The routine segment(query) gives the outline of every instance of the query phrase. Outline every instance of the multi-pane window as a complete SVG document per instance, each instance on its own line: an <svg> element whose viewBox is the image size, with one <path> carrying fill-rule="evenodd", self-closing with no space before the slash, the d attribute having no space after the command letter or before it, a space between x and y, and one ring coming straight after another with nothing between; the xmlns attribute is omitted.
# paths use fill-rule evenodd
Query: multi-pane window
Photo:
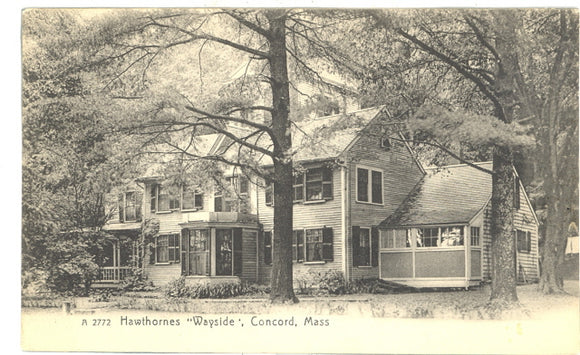
<svg viewBox="0 0 580 355"><path fill-rule="evenodd" d="M357 201L362 202L368 202L378 204L383 204L383 178L382 171L358 167L357 170Z"/></svg>
<svg viewBox="0 0 580 355"><path fill-rule="evenodd" d="M391 229L381 232L381 247L390 249L399 248L411 248L411 241L418 231L419 230L415 228L410 230L402 229Z"/></svg>
<svg viewBox="0 0 580 355"><path fill-rule="evenodd" d="M179 189L176 187L167 187L156 184L151 187L151 212L157 211L157 212L177 210L180 209L180 202Z"/></svg>
<svg viewBox="0 0 580 355"><path fill-rule="evenodd" d="M156 262L160 263L175 262L179 262L180 258L179 234L171 234L169 235L161 235L156 238L156 244L155 248L156 252Z"/></svg>
<svg viewBox="0 0 580 355"><path fill-rule="evenodd" d="M119 194L118 204L119 208L119 218L120 222L133 222L141 220L141 209L142 193L135 191L130 191L123 193Z"/></svg>
<svg viewBox="0 0 580 355"><path fill-rule="evenodd" d="M470 230L470 236L471 246L480 246L480 227L471 227Z"/></svg>
<svg viewBox="0 0 580 355"><path fill-rule="evenodd" d="M372 266L378 266L378 259L379 255L378 251L379 247L379 234L376 228L353 226L352 229L352 248L353 266L359 267Z"/></svg>
<svg viewBox="0 0 580 355"><path fill-rule="evenodd" d="M531 250L531 232L522 231L520 230L516 230L516 235L517 249L518 252L522 252L529 253Z"/></svg>
<svg viewBox="0 0 580 355"><path fill-rule="evenodd" d="M463 226L454 226L450 227L441 227L441 241L440 246L444 247L455 246L460 246L464 245L464 230Z"/></svg>
<svg viewBox="0 0 580 355"><path fill-rule="evenodd" d="M333 198L332 185L332 169L327 167L321 167L317 168L312 168L307 170L303 173L294 176L293 188L294 192L294 201L300 201L304 200L309 201L328 200Z"/></svg>
<svg viewBox="0 0 580 355"><path fill-rule="evenodd" d="M333 261L333 233L332 228L328 228L313 229L299 229L293 231L293 260L299 262L306 261L304 262Z"/></svg>
<svg viewBox="0 0 580 355"><path fill-rule="evenodd" d="M182 229L182 275L210 275L210 233L208 229Z"/></svg>
<svg viewBox="0 0 580 355"><path fill-rule="evenodd" d="M437 247L439 240L439 228L424 228L422 229L418 229L417 237L416 239L417 247Z"/></svg>
<svg viewBox="0 0 580 355"><path fill-rule="evenodd" d="M215 189L214 198L214 212L248 212L249 207L248 203L249 181L245 176L235 176L225 178L226 184L222 186L218 184Z"/></svg>
<svg viewBox="0 0 580 355"><path fill-rule="evenodd" d="M460 246L464 245L464 226L448 226L450 227L432 228L423 228L417 230L416 238L416 243L417 247L445 247Z"/></svg>
<svg viewBox="0 0 580 355"><path fill-rule="evenodd" d="M358 266L371 266L371 233L370 228L360 228L359 240L358 249Z"/></svg>
<svg viewBox="0 0 580 355"><path fill-rule="evenodd" d="M216 229L216 275L221 276L229 275L233 275L233 234L231 229Z"/></svg>
<svg viewBox="0 0 580 355"><path fill-rule="evenodd" d="M184 187L182 194L182 207L181 205L182 210L186 210L201 209L203 208L203 196L201 192L197 189L192 187Z"/></svg>

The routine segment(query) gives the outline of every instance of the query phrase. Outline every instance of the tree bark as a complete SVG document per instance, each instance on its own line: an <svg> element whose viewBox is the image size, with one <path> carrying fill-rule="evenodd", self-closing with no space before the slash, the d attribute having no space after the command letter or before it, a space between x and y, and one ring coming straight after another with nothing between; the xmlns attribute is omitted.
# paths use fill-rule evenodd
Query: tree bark
<svg viewBox="0 0 580 355"><path fill-rule="evenodd" d="M270 34L269 47L270 83L272 90L272 129L278 144L274 148L275 157L274 162L274 214L273 253L270 301L277 303L297 302L293 289L292 246L293 212L293 191L292 187L293 171L291 150L292 146L289 115L289 82L287 68L285 23L286 19L285 10L266 10L266 16L269 22L269 30Z"/></svg>
<svg viewBox="0 0 580 355"><path fill-rule="evenodd" d="M514 209L513 203L514 185L513 154L509 147L495 146L493 156L492 201L491 223L492 279L490 301L494 302L513 303L517 302L517 270L516 243L514 235L513 217ZM518 59L513 47L516 39L515 22L509 10L494 11L496 37L495 46L498 56L495 73L495 85L494 89L501 107L496 109L496 116L506 123L511 123L514 117L515 97L515 74L518 69Z"/></svg>
<svg viewBox="0 0 580 355"><path fill-rule="evenodd" d="M490 301L512 303L517 302L516 246L513 231L513 195L514 177L512 159L512 155L508 148L500 147L494 147L493 166L494 174L492 179L493 183L492 196L491 229L492 277Z"/></svg>

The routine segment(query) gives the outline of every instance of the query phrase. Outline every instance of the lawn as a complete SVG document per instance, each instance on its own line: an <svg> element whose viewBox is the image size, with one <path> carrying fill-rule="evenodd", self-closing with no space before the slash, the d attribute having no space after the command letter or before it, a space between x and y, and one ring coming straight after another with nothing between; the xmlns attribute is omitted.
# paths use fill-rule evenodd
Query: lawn
<svg viewBox="0 0 580 355"><path fill-rule="evenodd" d="M543 295L538 292L536 284L518 286L518 295L521 307L500 314L486 306L489 296L489 285L468 291L462 290L422 290L418 292L387 294L363 294L332 296L299 296L300 302L295 305L273 305L268 302L267 295L257 296L253 298L237 297L226 299L198 299L164 298L161 292L137 292L103 298L78 297L71 300L74 304L73 313L118 310L138 310L172 312L195 312L199 314L265 314L291 310L294 313L316 315L341 315L386 318L425 318L448 319L542 319L558 317L570 317L579 318L579 288L578 281L565 281L566 294ZM43 303L39 300L32 302L23 298L23 306L45 306L60 307L62 300L58 299Z"/></svg>

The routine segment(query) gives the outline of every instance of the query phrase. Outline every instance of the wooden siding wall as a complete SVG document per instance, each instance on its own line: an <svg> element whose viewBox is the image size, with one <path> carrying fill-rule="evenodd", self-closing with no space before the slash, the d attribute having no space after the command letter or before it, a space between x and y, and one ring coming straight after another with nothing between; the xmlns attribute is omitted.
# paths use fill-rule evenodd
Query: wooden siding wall
<svg viewBox="0 0 580 355"><path fill-rule="evenodd" d="M294 279L311 270L320 271L332 269L342 271L342 248L341 217L341 187L340 168L336 167L333 170L333 199L322 202L310 203L298 202L294 204L293 214L294 216L293 225L293 229L304 229L330 227L333 231L333 261L329 262L313 264L305 263L294 263ZM258 195L258 202L259 220L263 227L264 232L273 230L273 219L274 207L266 205L264 191L260 191ZM262 233L259 239L260 278L260 282L269 284L271 272L271 267L264 265L263 244L263 236ZM273 244L273 248L277 247Z"/></svg>
<svg viewBox="0 0 580 355"><path fill-rule="evenodd" d="M538 264L539 260L538 237L538 227L533 216L532 207L528 204L524 194L523 188L520 188L520 208L514 213L514 229L531 233L531 249L529 253L525 252L521 252L517 253L518 276L518 281L523 282L525 273L525 281L530 282L535 282L539 280L539 275ZM484 211L483 232L483 280L491 280L491 202L489 202Z"/></svg>
<svg viewBox="0 0 580 355"><path fill-rule="evenodd" d="M359 140L355 143L348 153L349 160L348 164L349 176L350 208L350 222L347 228L348 267L352 279L379 277L379 267L352 267L352 226L370 227L375 226L391 215L404 200L419 181L423 175L408 149L404 144L393 141L393 145L388 151L380 146L380 138L375 134L362 134ZM383 206L356 202L356 165L361 165L374 168L383 171ZM376 123L372 122L368 129L377 129Z"/></svg>

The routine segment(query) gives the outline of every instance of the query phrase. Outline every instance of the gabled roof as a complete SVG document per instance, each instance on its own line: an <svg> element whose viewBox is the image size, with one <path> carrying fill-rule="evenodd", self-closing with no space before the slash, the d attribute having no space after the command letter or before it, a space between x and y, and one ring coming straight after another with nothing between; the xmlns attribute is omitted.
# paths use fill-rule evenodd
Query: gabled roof
<svg viewBox="0 0 580 355"><path fill-rule="evenodd" d="M467 165L456 165L439 168L426 169L427 173L396 211L389 217L380 223L379 227L385 228L390 227L405 227L427 225L454 224L466 224L482 210L491 198L492 188L492 175ZM487 170L492 170L492 162L476 163Z"/></svg>
<svg viewBox="0 0 580 355"><path fill-rule="evenodd" d="M293 141L294 161L321 160L337 157L342 154L363 129L376 117L382 112L383 106L364 109L345 114L340 114L307 120L298 123L296 128L293 133Z"/></svg>
<svg viewBox="0 0 580 355"><path fill-rule="evenodd" d="M197 136L192 141L190 136L183 139L183 143L179 145L179 149L162 145L157 149L162 149L167 154L156 154L156 161L152 162L148 165L147 171L140 177L136 180L139 181L158 180L164 177L165 164L170 162L177 157L182 151L182 149L194 155L201 156L205 156L211 152L221 135L219 134L205 134Z"/></svg>

